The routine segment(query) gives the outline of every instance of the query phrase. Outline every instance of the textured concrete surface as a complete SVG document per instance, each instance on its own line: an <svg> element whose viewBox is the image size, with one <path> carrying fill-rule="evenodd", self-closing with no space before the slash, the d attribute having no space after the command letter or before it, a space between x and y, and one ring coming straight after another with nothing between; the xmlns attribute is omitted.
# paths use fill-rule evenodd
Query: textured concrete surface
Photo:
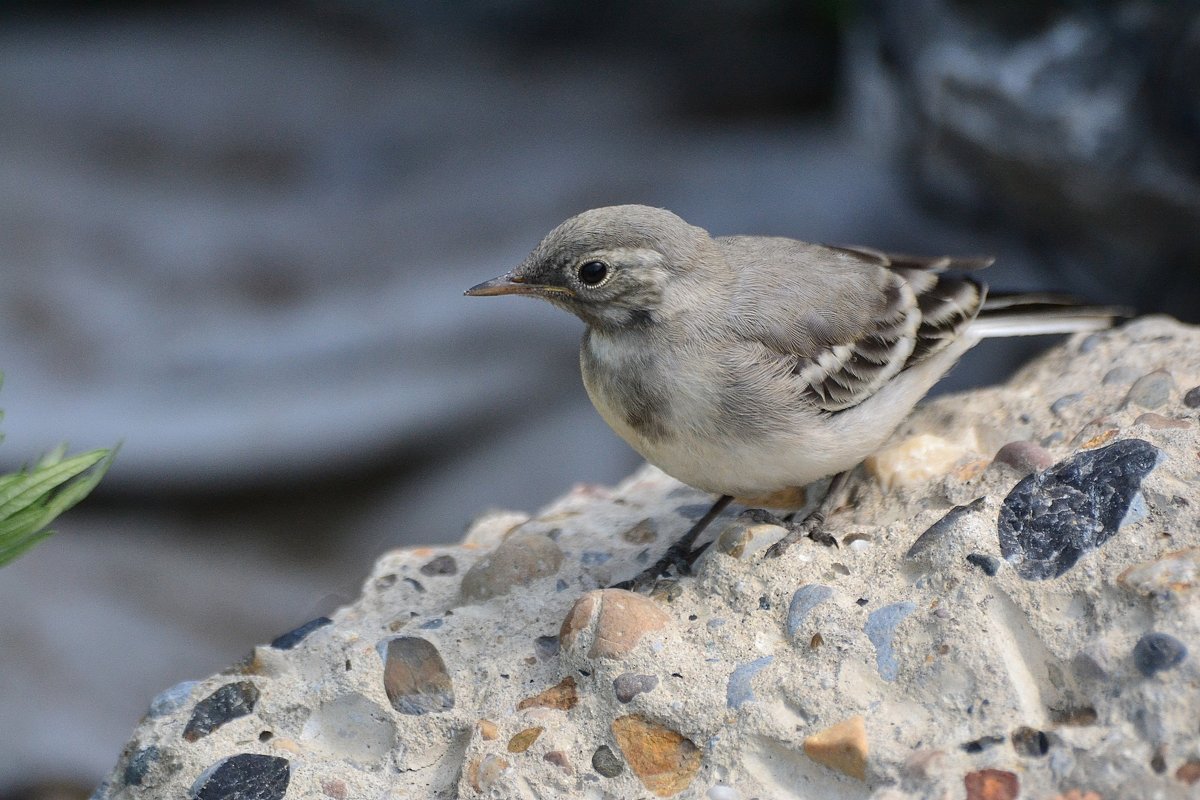
<svg viewBox="0 0 1200 800"><path fill-rule="evenodd" d="M1189 797L1200 780L1200 665L1200 541L1197 410L1188 393L1200 383L1200 331L1160 318L1065 342L1001 387L942 398L922 407L895 437L888 492L871 470L859 471L851 503L828 521L837 548L805 541L775 561L762 552L782 532L769 521L719 518L718 540L687 578L661 582L649 598L603 587L636 571L702 512L709 499L646 466L615 489L582 486L535 515L495 514L480 519L462 545L396 550L380 558L357 602L255 651L224 673L173 688L156 700L98 797L283 798L587 797L844 798ZM905 467L906 442L931 435L957 445L962 455L930 478L919 456ZM1166 394L1137 388L1152 373L1170 374ZM921 480L894 480L907 468Z"/></svg>

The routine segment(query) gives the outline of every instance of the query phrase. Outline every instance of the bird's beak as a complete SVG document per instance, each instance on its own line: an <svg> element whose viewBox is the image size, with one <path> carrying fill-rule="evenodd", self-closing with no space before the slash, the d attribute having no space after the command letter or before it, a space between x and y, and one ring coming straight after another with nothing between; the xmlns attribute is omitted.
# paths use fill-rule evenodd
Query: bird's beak
<svg viewBox="0 0 1200 800"><path fill-rule="evenodd" d="M509 273L481 283L466 290L464 294L468 296L489 296L509 294L529 294L534 287Z"/></svg>
<svg viewBox="0 0 1200 800"><path fill-rule="evenodd" d="M541 285L527 282L521 277L509 273L484 282L470 288L463 293L467 296L490 296L514 294L523 295L544 296L548 294L571 294L570 290L563 287Z"/></svg>

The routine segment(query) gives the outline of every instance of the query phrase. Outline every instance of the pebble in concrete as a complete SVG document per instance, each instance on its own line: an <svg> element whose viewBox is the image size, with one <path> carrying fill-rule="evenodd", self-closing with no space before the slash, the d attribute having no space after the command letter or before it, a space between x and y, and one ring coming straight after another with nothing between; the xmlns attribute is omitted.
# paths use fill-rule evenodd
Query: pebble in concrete
<svg viewBox="0 0 1200 800"><path fill-rule="evenodd" d="M232 720L250 714L254 709L259 697L259 691L253 682L243 681L224 685L210 695L198 702L183 732L183 739L193 743Z"/></svg>
<svg viewBox="0 0 1200 800"><path fill-rule="evenodd" d="M508 536L489 554L471 566L463 577L461 587L462 598L469 603L478 602L509 593L541 578L554 575L559 571L564 555L556 543L545 535L518 532Z"/></svg>
<svg viewBox="0 0 1200 800"><path fill-rule="evenodd" d="M802 746L805 753L816 762L861 781L866 779L869 750L865 721L862 716L855 716L805 738Z"/></svg>
<svg viewBox="0 0 1200 800"><path fill-rule="evenodd" d="M671 619L653 600L635 593L619 589L605 589L586 593L577 600L562 623L559 638L563 650L572 654L585 652L588 659L620 659L627 655L647 633L666 627Z"/></svg>
<svg viewBox="0 0 1200 800"><path fill-rule="evenodd" d="M289 650L294 648L313 632L333 622L329 617L322 616L312 620L276 638L269 645L274 648L281 650Z"/></svg>
<svg viewBox="0 0 1200 800"><path fill-rule="evenodd" d="M899 673L899 666L893 648L893 641L897 627L901 621L915 610L915 604L909 601L900 601L881 608L869 614L865 628L865 632L876 650L876 660L878 673L886 681L895 681Z"/></svg>
<svg viewBox="0 0 1200 800"><path fill-rule="evenodd" d="M1140 637L1133 650L1133 660L1138 670L1146 677L1150 677L1159 672L1173 668L1183 662L1187 656L1187 648L1182 642L1169 634L1153 632Z"/></svg>
<svg viewBox="0 0 1200 800"><path fill-rule="evenodd" d="M755 699L751 680L762 670L771 664L773 656L765 656L740 665L729 676L726 695L727 704L730 709L736 710Z"/></svg>
<svg viewBox="0 0 1200 800"><path fill-rule="evenodd" d="M249 753L242 753L222 760L200 776L193 785L190 794L192 800L282 800L287 791L291 775L290 763L286 758Z"/></svg>
<svg viewBox="0 0 1200 800"><path fill-rule="evenodd" d="M1125 523L1139 493L1142 480L1158 463L1160 452L1146 441L1127 438L1097 450L1084 451L1044 472L1026 477L1007 496L1001 508L998 525L1001 552L1014 566L1018 574L1029 581L1058 577L1072 567L1082 555L1104 544Z"/></svg>
<svg viewBox="0 0 1200 800"><path fill-rule="evenodd" d="M654 675L636 674L627 672L618 676L613 683L615 698L622 704L628 703L639 694L652 691L658 684L658 677Z"/></svg>
<svg viewBox="0 0 1200 800"><path fill-rule="evenodd" d="M832 588L818 584L808 584L796 590L792 597L788 608L786 620L786 631L789 639L795 638L804 620L814 608L831 597L833 592Z"/></svg>
<svg viewBox="0 0 1200 800"><path fill-rule="evenodd" d="M381 642L379 647L384 666L383 681L386 696L395 710L403 714L418 715L452 710L455 704L453 685L443 660L436 647L428 641L419 637L399 636Z"/></svg>
<svg viewBox="0 0 1200 800"><path fill-rule="evenodd" d="M679 793L688 787L701 765L701 753L692 741L675 731L636 715L627 715L614 720L611 725L612 733L631 770L648 790L661 797L666 797Z"/></svg>

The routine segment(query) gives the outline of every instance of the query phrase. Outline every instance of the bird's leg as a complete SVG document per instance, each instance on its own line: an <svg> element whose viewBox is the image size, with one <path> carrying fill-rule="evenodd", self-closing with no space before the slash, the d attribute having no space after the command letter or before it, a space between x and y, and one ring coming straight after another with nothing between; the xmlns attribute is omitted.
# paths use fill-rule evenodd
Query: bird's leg
<svg viewBox="0 0 1200 800"><path fill-rule="evenodd" d="M737 520L749 520L755 524L784 525L783 521L768 510L761 508L747 508L738 515ZM688 570L715 541L710 540L702 545L692 548L686 557L686 563Z"/></svg>
<svg viewBox="0 0 1200 800"><path fill-rule="evenodd" d="M693 551L692 547L696 539L716 517L720 515L733 499L730 495L723 495L717 499L709 510L682 536L671 545L660 559L648 567L632 579L614 584L612 588L617 588L637 591L650 585L658 578L665 575L673 565L679 575L689 574L691 563L703 548Z"/></svg>
<svg viewBox="0 0 1200 800"><path fill-rule="evenodd" d="M801 538L807 537L822 544L836 546L836 540L822 529L826 520L845 500L851 470L846 470L835 475L831 481L828 489L820 503L807 515L799 521L794 520L795 513L785 518L789 532L778 542L773 545L766 551L765 556L771 559L780 556L793 544Z"/></svg>

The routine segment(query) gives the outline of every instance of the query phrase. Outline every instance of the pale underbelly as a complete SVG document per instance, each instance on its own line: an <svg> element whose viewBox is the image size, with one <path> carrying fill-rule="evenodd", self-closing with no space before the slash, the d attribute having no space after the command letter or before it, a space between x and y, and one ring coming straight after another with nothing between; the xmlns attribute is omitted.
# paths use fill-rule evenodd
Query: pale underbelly
<svg viewBox="0 0 1200 800"><path fill-rule="evenodd" d="M710 492L743 497L764 494L806 485L855 466L863 456L825 442L796 435L750 442L711 441L695 437L681 437L659 442L630 441L631 445L650 462L681 482Z"/></svg>

